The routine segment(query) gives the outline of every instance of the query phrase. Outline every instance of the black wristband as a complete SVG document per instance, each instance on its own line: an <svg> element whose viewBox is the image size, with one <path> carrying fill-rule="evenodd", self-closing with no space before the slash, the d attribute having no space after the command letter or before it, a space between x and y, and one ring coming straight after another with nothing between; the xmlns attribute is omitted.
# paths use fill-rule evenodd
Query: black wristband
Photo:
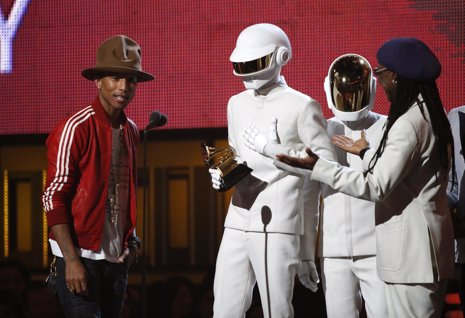
<svg viewBox="0 0 465 318"><path fill-rule="evenodd" d="M363 158L365 154L365 153L371 148L367 147L363 149L359 152L359 156L363 161Z"/></svg>
<svg viewBox="0 0 465 318"><path fill-rule="evenodd" d="M128 247L132 247L136 249L137 251L140 250L141 246L141 241L138 236L133 236L128 239Z"/></svg>

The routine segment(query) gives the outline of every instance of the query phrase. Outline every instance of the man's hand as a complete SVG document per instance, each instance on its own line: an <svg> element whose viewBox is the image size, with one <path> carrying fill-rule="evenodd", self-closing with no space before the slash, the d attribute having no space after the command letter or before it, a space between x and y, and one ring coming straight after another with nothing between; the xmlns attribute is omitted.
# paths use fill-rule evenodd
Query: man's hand
<svg viewBox="0 0 465 318"><path fill-rule="evenodd" d="M65 257L65 276L66 286L70 292L77 294L81 294L86 295L88 294L87 278L87 274L86 270L84 266L78 257L73 257L75 258L67 259Z"/></svg>
<svg viewBox="0 0 465 318"><path fill-rule="evenodd" d="M118 261L120 263L126 263L128 267L136 260L138 251L136 248L130 247L129 248L125 248L125 249L121 255L119 256Z"/></svg>
<svg viewBox="0 0 465 318"><path fill-rule="evenodd" d="M299 279L303 286L304 286L309 289L313 292L316 292L318 289L319 278L315 263L315 262L311 260L306 260L308 261L302 261L301 264L298 274Z"/></svg>
<svg viewBox="0 0 465 318"><path fill-rule="evenodd" d="M318 155L314 154L310 149L311 148L306 148L306 153L307 151L308 156L304 158L292 157L284 154L280 154L276 155L276 158L280 161L288 165L295 167L311 170L313 169L315 165L319 158Z"/></svg>
<svg viewBox="0 0 465 318"><path fill-rule="evenodd" d="M88 288L87 284L88 282L86 269L85 268L76 252L76 249L72 241L70 229L68 224L57 224L51 227L51 231L52 231L63 255L63 258L65 262L65 280L67 289L72 293L88 295Z"/></svg>
<svg viewBox="0 0 465 318"><path fill-rule="evenodd" d="M217 169L209 169L209 173L211 174L212 182L212 187L216 190L220 190L224 188L224 181L219 172Z"/></svg>
<svg viewBox="0 0 465 318"><path fill-rule="evenodd" d="M348 137L344 135L334 135L332 138L332 143L338 147L339 148L345 151L353 154L358 156L360 153L360 151L370 146L366 138L366 134L364 129L361 132L361 138L355 141L349 137Z"/></svg>

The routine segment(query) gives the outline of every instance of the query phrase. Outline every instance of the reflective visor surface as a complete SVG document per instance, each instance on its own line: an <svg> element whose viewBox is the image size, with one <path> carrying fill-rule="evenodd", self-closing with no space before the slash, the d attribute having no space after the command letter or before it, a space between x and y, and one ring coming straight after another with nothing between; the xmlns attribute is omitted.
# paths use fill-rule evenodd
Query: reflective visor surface
<svg viewBox="0 0 465 318"><path fill-rule="evenodd" d="M233 62L233 67L236 74L241 75L248 75L259 72L266 69L270 67L273 53L271 53L267 55L262 57L255 60L243 62Z"/></svg>
<svg viewBox="0 0 465 318"><path fill-rule="evenodd" d="M330 70L330 86L332 99L335 107L340 111L349 112L359 111L369 104L370 98L370 88L371 70L367 62L362 58L354 56L348 56L341 59L334 64Z"/></svg>

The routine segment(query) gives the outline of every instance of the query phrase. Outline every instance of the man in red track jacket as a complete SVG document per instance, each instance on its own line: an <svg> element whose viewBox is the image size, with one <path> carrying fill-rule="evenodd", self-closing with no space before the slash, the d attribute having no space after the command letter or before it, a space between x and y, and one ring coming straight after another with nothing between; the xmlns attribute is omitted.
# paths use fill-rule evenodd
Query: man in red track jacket
<svg viewBox="0 0 465 318"><path fill-rule="evenodd" d="M152 75L141 70L140 46L131 39L121 34L105 40L98 48L96 66L83 71L81 75L97 84L98 96L92 104L79 111L56 126L47 139L48 172L43 202L50 228L50 242L52 253L56 256L57 291L67 317L101 316L106 317L119 317L127 282L128 268L134 259L140 243L135 233L137 172L136 160L139 132L134 122L127 118L124 111L133 98L138 83L155 79Z"/></svg>

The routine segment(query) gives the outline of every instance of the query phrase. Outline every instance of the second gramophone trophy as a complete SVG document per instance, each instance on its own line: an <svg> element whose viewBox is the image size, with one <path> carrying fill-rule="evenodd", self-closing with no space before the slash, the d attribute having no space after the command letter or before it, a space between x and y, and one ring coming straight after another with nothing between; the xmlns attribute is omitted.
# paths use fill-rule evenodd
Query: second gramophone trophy
<svg viewBox="0 0 465 318"><path fill-rule="evenodd" d="M201 150L204 162L206 166L210 169L217 169L224 182L224 186L218 191L224 191L228 190L250 173L253 170L244 164L239 163L234 159L235 157L233 150L229 147L225 147L219 148L212 147L205 145L202 141L201 146Z"/></svg>

